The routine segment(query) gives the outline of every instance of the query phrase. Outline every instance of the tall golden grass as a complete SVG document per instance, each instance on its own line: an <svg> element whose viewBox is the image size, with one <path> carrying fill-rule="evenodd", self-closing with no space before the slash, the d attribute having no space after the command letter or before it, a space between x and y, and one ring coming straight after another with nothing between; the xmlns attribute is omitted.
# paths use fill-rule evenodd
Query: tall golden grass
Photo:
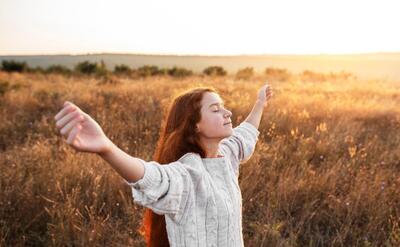
<svg viewBox="0 0 400 247"><path fill-rule="evenodd" d="M243 232L246 246L400 246L400 83L395 81L361 80L352 77L337 79L330 77L322 81L293 76L287 81L270 81L274 89L274 96L264 113L259 129L261 134L252 158L241 166L239 179L243 197ZM143 208L133 203L130 189L107 163L94 154L76 152L68 145L55 127L54 116L61 108L65 100L72 101L99 122L107 135L120 147L131 155L151 161L162 117L168 102L180 91L197 86L212 86L216 88L233 114L232 119L235 126L245 119L252 108L257 91L264 83L265 77L261 76L240 80L230 76L212 78L197 76L180 79L157 77L142 79L115 78L112 84L105 84L95 78L83 77L65 77L54 75L0 73L0 81L9 83L9 87L0 98L0 170L0 246L144 246L144 242L138 232L142 217Z"/></svg>

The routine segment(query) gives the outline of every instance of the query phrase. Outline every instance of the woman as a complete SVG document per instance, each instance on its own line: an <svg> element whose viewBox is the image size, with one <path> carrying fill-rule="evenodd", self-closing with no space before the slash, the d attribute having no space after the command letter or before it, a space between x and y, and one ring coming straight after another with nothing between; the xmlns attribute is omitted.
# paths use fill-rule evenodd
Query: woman
<svg viewBox="0 0 400 247"><path fill-rule="evenodd" d="M240 125L232 129L231 117L232 113L224 107L224 103L214 88L210 87L195 88L185 92L174 99L163 122L153 161L147 161L129 155L117 147L104 133L96 121L71 102L65 102L63 107L55 116L56 126L67 139L67 143L77 151L97 153L115 169L132 189L132 195L135 202L146 207L142 228L148 246L244 246L242 232L242 199L238 181L239 165L249 159L255 148L259 133L258 129L264 108L272 94L271 88L266 84L258 92L257 98L250 114Z"/></svg>

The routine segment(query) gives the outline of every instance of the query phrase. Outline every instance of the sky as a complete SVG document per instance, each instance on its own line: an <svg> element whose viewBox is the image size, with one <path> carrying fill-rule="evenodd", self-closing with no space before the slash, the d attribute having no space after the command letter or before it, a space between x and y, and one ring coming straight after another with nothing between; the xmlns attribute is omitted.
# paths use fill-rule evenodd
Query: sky
<svg viewBox="0 0 400 247"><path fill-rule="evenodd" d="M267 0L261 1L247 0L243 1L231 0L165 0L161 1L149 0L70 0L66 1L56 0L0 0L0 55L78 54L99 53L115 53L197 55L289 54L342 54L380 52L400 52L400 2L393 0L360 1L350 0Z"/></svg>

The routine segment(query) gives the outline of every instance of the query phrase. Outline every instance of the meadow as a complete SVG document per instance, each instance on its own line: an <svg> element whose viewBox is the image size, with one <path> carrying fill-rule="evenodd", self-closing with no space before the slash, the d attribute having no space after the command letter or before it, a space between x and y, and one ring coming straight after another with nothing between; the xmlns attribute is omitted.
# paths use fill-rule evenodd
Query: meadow
<svg viewBox="0 0 400 247"><path fill-rule="evenodd" d="M231 75L219 76L193 75L181 78L165 76L152 76L143 78L115 77L109 83L92 76L66 76L54 74L0 72L0 82L3 86L0 98L0 246L146 246L138 230L142 218L143 208L133 203L131 190L108 164L95 154L75 152L56 129L54 117L66 100L73 102L95 119L114 143L131 155L147 160L152 159L162 118L168 104L175 95L186 89L198 86L212 86L217 90L233 114L232 119L234 127L244 120L252 108L258 90L267 80L274 87L274 96L265 110L259 129L261 133L254 154L247 163L242 164L239 178L243 199L243 231L245 246L400 246L400 81L333 76L321 77L314 74L293 74L290 78L278 79L264 75L255 75L242 79Z"/></svg>

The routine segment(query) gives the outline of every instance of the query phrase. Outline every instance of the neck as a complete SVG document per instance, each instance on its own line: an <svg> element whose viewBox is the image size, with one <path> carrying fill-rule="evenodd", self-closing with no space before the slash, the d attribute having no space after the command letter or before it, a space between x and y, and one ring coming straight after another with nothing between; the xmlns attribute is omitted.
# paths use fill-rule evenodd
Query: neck
<svg viewBox="0 0 400 247"><path fill-rule="evenodd" d="M221 155L218 155L219 146L220 140L207 140L206 142L202 142L206 152L206 158L214 158L221 157Z"/></svg>

